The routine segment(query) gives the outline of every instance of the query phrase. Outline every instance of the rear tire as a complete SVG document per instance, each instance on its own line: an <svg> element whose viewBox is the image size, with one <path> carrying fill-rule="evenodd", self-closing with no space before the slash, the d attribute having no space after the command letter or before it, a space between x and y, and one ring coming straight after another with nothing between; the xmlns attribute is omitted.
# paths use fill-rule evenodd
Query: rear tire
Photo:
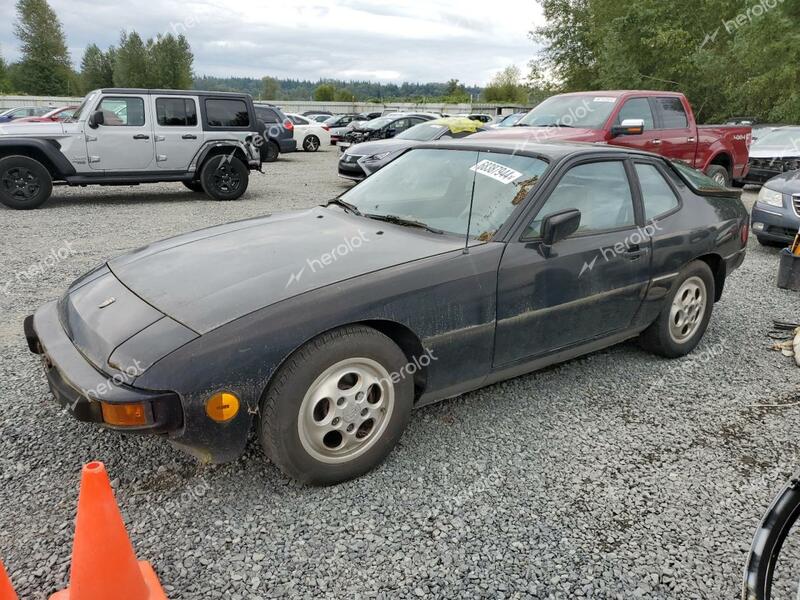
<svg viewBox="0 0 800 600"><path fill-rule="evenodd" d="M261 146L262 162L270 163L277 161L280 151L279 147L274 141L268 140Z"/></svg>
<svg viewBox="0 0 800 600"><path fill-rule="evenodd" d="M215 200L226 201L238 199L246 191L249 181L249 171L240 159L226 155L215 155L208 159L201 168L200 180L203 189L208 196Z"/></svg>
<svg viewBox="0 0 800 600"><path fill-rule="evenodd" d="M324 334L306 344L289 357L274 376L261 402L259 437L266 454L275 465L288 476L306 483L318 485L334 484L358 477L373 469L385 459L400 439L410 416L414 395L413 377L410 372L403 376L408 359L400 348L384 334L366 326L346 326Z"/></svg>
<svg viewBox="0 0 800 600"><path fill-rule="evenodd" d="M204 190L202 184L199 180L195 180L191 181L184 181L182 182L185 187L194 192L200 193L204 193Z"/></svg>
<svg viewBox="0 0 800 600"><path fill-rule="evenodd" d="M320 145L320 141L318 137L314 135L309 135L304 139L303 143L303 147L304 151L309 152L315 152L319 149Z"/></svg>
<svg viewBox="0 0 800 600"><path fill-rule="evenodd" d="M710 165L706 172L707 176L713 179L718 183L727 188L731 186L731 177L728 171L724 166L718 165Z"/></svg>
<svg viewBox="0 0 800 600"><path fill-rule="evenodd" d="M11 208L21 210L28 210L37 208L50 198L52 191L52 178L49 171L39 162L29 157L15 155L0 159L0 202Z"/></svg>
<svg viewBox="0 0 800 600"><path fill-rule="evenodd" d="M685 267L676 279L671 292L666 298L664 306L658 317L640 336L640 343L648 351L670 358L681 357L691 352L702 339L711 317L715 295L715 287L714 278L710 268L705 262L696 260Z"/></svg>

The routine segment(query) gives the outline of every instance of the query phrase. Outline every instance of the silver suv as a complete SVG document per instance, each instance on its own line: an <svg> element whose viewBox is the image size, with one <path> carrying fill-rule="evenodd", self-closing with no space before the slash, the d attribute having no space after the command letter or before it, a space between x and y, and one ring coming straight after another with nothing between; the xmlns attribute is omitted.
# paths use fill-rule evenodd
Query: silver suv
<svg viewBox="0 0 800 600"><path fill-rule="evenodd" d="M89 92L71 119L57 123L19 123L0 126L0 202L14 209L32 209L40 206L51 196L53 181L72 185L134 185L158 182L181 182L193 192L203 192L216 200L235 200L247 189L250 170L261 170L260 146L264 139L259 135L256 115L251 96L244 94L190 91L127 89L103 89Z"/></svg>

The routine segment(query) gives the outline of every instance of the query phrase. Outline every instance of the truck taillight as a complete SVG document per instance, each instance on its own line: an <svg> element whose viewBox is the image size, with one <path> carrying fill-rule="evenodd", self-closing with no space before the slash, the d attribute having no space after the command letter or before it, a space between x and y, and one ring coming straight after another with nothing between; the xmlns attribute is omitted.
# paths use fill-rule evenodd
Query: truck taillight
<svg viewBox="0 0 800 600"><path fill-rule="evenodd" d="M288 119L286 119L283 124L284 128L289 131L292 131L294 127L293 123Z"/></svg>

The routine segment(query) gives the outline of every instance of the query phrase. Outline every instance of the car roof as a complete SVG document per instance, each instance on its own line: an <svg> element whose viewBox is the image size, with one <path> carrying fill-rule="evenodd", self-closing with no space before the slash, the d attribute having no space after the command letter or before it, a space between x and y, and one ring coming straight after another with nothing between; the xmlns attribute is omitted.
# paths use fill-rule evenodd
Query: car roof
<svg viewBox="0 0 800 600"><path fill-rule="evenodd" d="M635 155L646 157L664 158L656 154L624 147L575 142L549 141L521 144L517 141L505 141L487 138L485 142L480 141L480 137L471 136L457 140L443 140L432 142L427 142L417 147L461 150L465 150L514 154L535 157L541 156L555 160L559 160L568 156L587 154L599 154L624 156Z"/></svg>
<svg viewBox="0 0 800 600"><path fill-rule="evenodd" d="M168 95L172 95L187 96L185 95L198 96L232 97L239 98L250 97L250 94L234 92L211 91L195 90L170 90L156 89L134 88L103 88L96 91L106 94L132 94L155 95L163 96Z"/></svg>

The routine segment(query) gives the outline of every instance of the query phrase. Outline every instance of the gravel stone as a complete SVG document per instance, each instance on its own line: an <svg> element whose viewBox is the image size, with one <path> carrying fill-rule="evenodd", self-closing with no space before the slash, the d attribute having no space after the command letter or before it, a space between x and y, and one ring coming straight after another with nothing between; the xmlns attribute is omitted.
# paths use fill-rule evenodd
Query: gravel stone
<svg viewBox="0 0 800 600"><path fill-rule="evenodd" d="M743 564L755 527L772 497L797 466L800 407L759 409L753 405L797 401L800 369L771 349L766 335L773 319L800 320L799 295L776 289L777 250L750 243L747 260L730 278L702 345L689 357L671 361L648 354L631 342L416 411L398 448L380 468L361 479L329 488L308 488L286 479L266 459L254 439L239 461L204 467L158 438L125 436L76 422L59 410L50 396L38 359L27 351L21 321L44 302L59 296L74 278L110 257L177 233L267 213L307 207L330 199L351 185L335 177L335 149L289 155L252 176L250 189L239 202L214 202L174 184L119 188L59 188L44 209L26 212L0 208L0 356L0 554L22 598L42 599L67 585L80 467L92 459L105 461L139 559L151 561L171 598L548 598L734 598L738 592ZM69 257L31 276L30 267L69 242L75 250Z"/></svg>

